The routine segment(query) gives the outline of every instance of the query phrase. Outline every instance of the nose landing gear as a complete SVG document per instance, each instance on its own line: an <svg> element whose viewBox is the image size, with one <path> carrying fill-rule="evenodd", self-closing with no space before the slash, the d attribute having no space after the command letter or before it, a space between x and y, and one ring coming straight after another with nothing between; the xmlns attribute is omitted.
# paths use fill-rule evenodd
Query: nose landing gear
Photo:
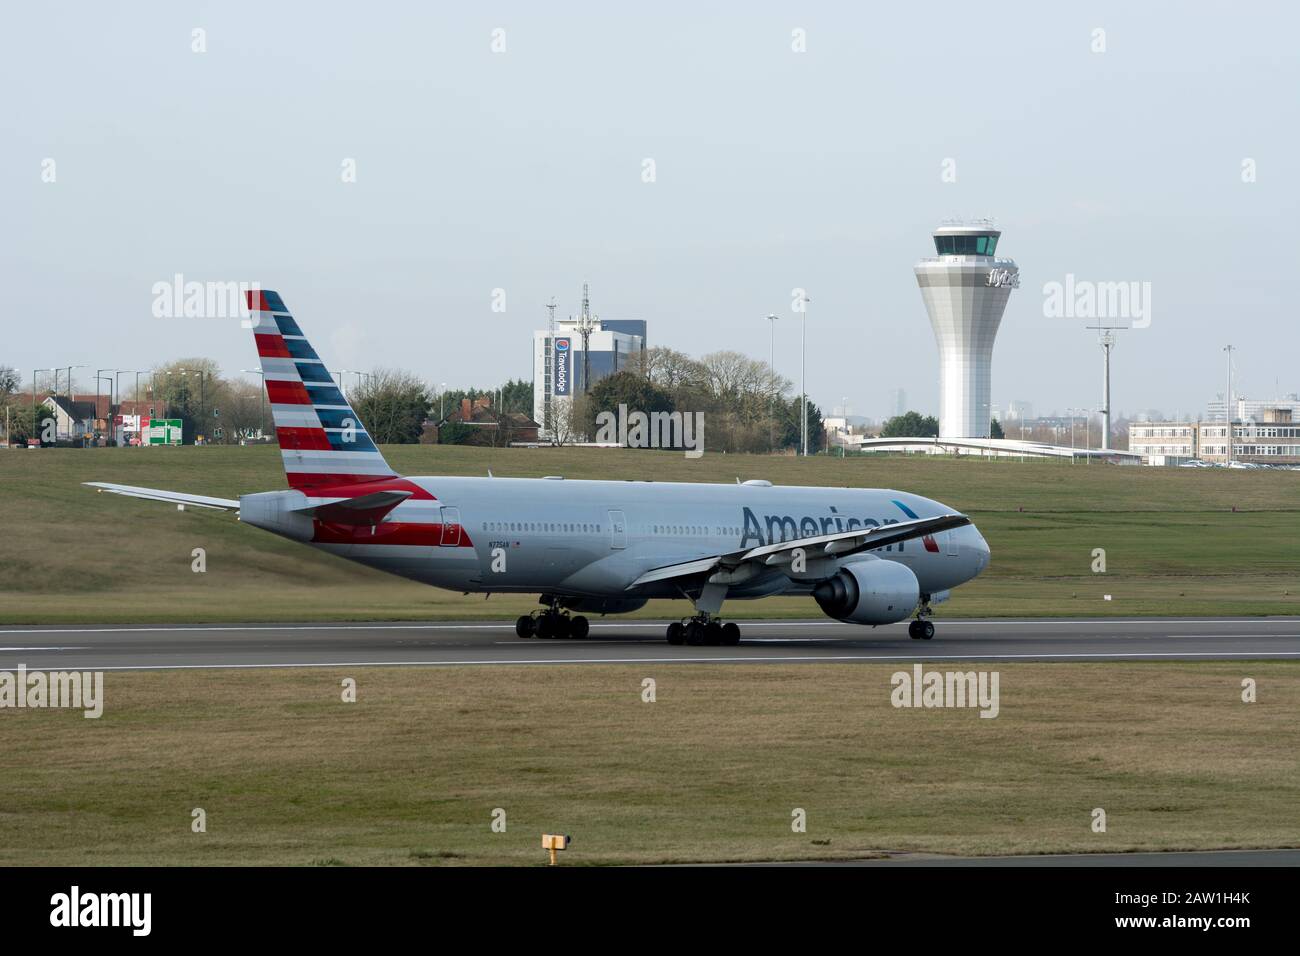
<svg viewBox="0 0 1300 956"><path fill-rule="evenodd" d="M916 618L909 623L909 636L913 639L928 640L933 639L935 632L934 623L928 619L932 614L929 595L923 595L923 600L916 612Z"/></svg>
<svg viewBox="0 0 1300 956"><path fill-rule="evenodd" d="M916 619L909 623L909 636L913 639L929 640L933 638L935 631L934 624L929 620Z"/></svg>

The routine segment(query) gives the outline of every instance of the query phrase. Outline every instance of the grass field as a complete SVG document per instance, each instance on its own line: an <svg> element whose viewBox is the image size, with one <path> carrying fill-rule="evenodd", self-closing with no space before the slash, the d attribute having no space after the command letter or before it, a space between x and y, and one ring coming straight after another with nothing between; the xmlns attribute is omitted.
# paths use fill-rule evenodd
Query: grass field
<svg viewBox="0 0 1300 956"><path fill-rule="evenodd" d="M984 720L973 710L900 710L889 705L891 665L625 666L108 673L103 718L89 721L78 711L7 711L0 716L0 864L542 864L541 832L568 832L575 838L564 864L863 857L894 849L968 854L1299 846L1300 666L1276 662L1122 664L1017 664L1000 666L1001 714ZM1258 681L1259 703L1242 704L1239 684L1247 675ZM340 682L357 679L357 703L341 702ZM207 812L207 833L190 832L193 808ZM793 809L806 810L807 833L791 832ZM1092 810L1107 813L1107 833L1091 832ZM646 676L657 680L655 703L640 699ZM495 808L506 810L506 833L489 828Z"/></svg>
<svg viewBox="0 0 1300 956"><path fill-rule="evenodd" d="M881 458L833 459L708 455L694 462L674 453L579 449L479 449L448 446L397 446L384 449L393 466L407 474L526 476L561 474L575 478L723 481L760 477L782 484L894 487L936 498L971 515L993 548L992 568L939 608L940 616L1216 615L1300 613L1300 473L1123 467L1039 462ZM394 579L239 524L230 516L96 494L79 482L102 480L223 496L285 487L276 447L0 451L0 623L24 623L506 618L536 606L526 597L466 597ZM729 617L818 616L810 599L773 599L725 606ZM677 616L687 606L653 601L639 616ZM191 572L191 549L206 548L208 573ZM1092 550L1106 550L1107 574L1092 574Z"/></svg>

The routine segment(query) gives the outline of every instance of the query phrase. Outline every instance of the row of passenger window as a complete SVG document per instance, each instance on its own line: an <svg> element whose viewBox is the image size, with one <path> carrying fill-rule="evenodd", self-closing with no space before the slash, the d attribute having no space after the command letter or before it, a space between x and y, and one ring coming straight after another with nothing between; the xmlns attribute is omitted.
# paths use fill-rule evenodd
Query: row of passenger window
<svg viewBox="0 0 1300 956"><path fill-rule="evenodd" d="M557 534L574 533L595 534L603 530L597 525L589 523L516 521L493 521L481 523L482 530L487 532L542 533L553 533ZM740 535L741 529L737 527L680 525L653 525L653 534L667 536L707 536Z"/></svg>
<svg viewBox="0 0 1300 956"><path fill-rule="evenodd" d="M658 535L681 536L705 536L711 534L716 536L727 535L736 535L740 534L740 529L731 527L713 526L710 530L709 526L685 526L675 525L671 526L655 525L653 529L653 534Z"/></svg>
<svg viewBox="0 0 1300 956"><path fill-rule="evenodd" d="M558 522L517 522L496 521L482 523L482 530L490 532L547 533L596 533L600 530L597 525L586 523Z"/></svg>

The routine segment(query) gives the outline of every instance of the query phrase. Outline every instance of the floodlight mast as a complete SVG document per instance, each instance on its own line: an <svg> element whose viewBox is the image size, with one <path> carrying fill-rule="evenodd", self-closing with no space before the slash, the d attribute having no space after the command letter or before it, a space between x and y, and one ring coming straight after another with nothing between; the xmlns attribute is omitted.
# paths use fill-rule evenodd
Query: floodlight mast
<svg viewBox="0 0 1300 956"><path fill-rule="evenodd" d="M1101 446L1102 450L1110 450L1111 427L1110 362L1111 351L1115 343L1114 332L1122 330L1125 327L1099 325L1086 328L1099 331L1099 339L1103 349L1103 401L1101 410L1103 435Z"/></svg>

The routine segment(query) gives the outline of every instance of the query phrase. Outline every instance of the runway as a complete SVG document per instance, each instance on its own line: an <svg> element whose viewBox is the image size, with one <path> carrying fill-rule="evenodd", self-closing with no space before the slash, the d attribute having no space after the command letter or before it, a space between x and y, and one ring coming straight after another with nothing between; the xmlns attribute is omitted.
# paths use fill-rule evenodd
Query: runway
<svg viewBox="0 0 1300 956"><path fill-rule="evenodd" d="M1259 850L1228 850L1028 855L1014 856L960 857L935 854L899 853L880 858L854 861L814 861L774 864L753 864L758 866L777 865L785 866L838 867L880 866L887 867L1098 867L1102 868L1121 867L1300 867L1300 849L1264 849Z"/></svg>
<svg viewBox="0 0 1300 956"><path fill-rule="evenodd" d="M825 620L741 622L742 642L734 647L671 646L664 639L665 622L596 620L586 640L517 639L511 623L481 622L11 627L0 628L0 671L18 668L57 670L121 670L343 666L457 666L676 663L736 664L985 661L1089 662L1096 661L1263 659L1300 659L1300 618L1198 619L1163 618L1155 619L989 620L939 620L934 641L909 640L905 623L872 629Z"/></svg>

